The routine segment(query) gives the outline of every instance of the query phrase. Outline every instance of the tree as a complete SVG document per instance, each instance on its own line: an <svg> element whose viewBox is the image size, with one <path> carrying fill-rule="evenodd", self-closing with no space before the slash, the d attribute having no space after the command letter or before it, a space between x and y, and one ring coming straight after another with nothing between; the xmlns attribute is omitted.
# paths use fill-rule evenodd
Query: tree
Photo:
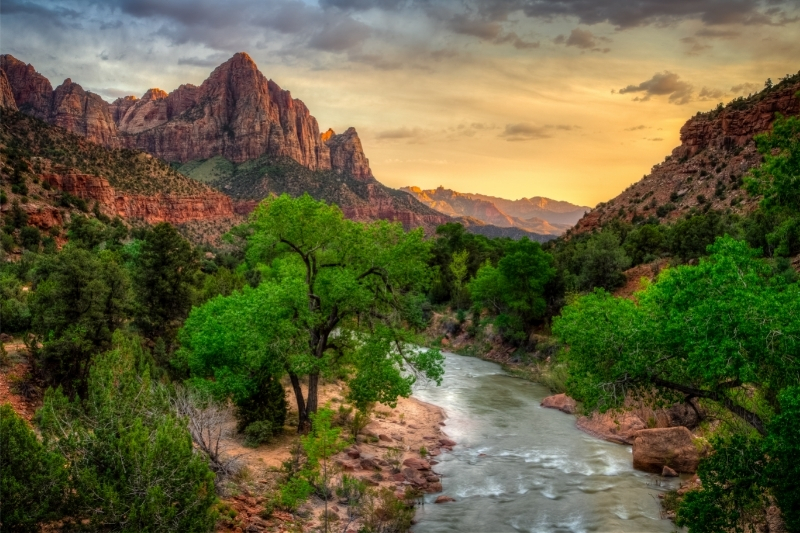
<svg viewBox="0 0 800 533"><path fill-rule="evenodd" d="M43 435L56 445L68 466L72 492L77 499L68 516L95 529L129 532L167 532L172 531L209 532L216 521L212 508L215 501L214 478L203 455L194 451L186 420L175 416L169 402L167 390L150 379L149 358L138 339L126 337L119 332L114 337L114 349L98 357L89 374L86 401L70 401L58 390L49 389L38 415Z"/></svg>
<svg viewBox="0 0 800 533"><path fill-rule="evenodd" d="M535 321L543 316L547 305L544 297L545 287L555 274L551 256L543 251L539 243L524 238L508 245L504 256L495 267L488 263L479 270L476 277L467 285L477 310L488 309L495 317L495 323L508 339L521 342L527 339L527 330Z"/></svg>
<svg viewBox="0 0 800 533"><path fill-rule="evenodd" d="M603 231L590 237L584 246L579 247L576 260L580 263L579 278L579 283L582 290L591 290L597 287L611 290L624 284L625 278L622 272L630 266L630 261L620 243L620 239L613 231Z"/></svg>
<svg viewBox="0 0 800 533"><path fill-rule="evenodd" d="M14 531L39 531L42 523L57 519L67 499L67 473L62 456L47 449L37 438L33 431L24 420L19 417L9 404L3 404L0 409L0 528L4 527Z"/></svg>
<svg viewBox="0 0 800 533"><path fill-rule="evenodd" d="M120 326L126 317L129 283L124 271L110 252L104 251L97 255L69 244L57 255L40 257L33 271L33 290L29 300L33 328L42 344L42 348L35 358L38 368L50 384L63 386L68 393L78 392L82 394L92 358L97 353L109 348L113 332Z"/></svg>
<svg viewBox="0 0 800 533"><path fill-rule="evenodd" d="M712 255L695 267L685 266L664 271L656 282L637 295L638 304L626 299L617 299L602 291L597 291L564 308L562 316L554 320L553 332L570 347L565 356L571 377L567 387L571 395L586 402L589 408L618 406L629 390L657 388L665 392L712 401L728 411L762 435L766 430L764 419L778 407L777 396L781 390L794 384L800 372L800 363L794 356L800 349L800 285L786 283L783 277L772 276L772 268L757 258L760 252L748 248L745 243L726 237L718 240L709 250Z"/></svg>
<svg viewBox="0 0 800 533"><path fill-rule="evenodd" d="M461 296L463 289L464 281L467 277L468 269L467 261L470 253L466 250L461 250L461 251L454 253L452 261L449 266L450 272L453 276L454 302L456 307L460 308L461 302Z"/></svg>
<svg viewBox="0 0 800 533"><path fill-rule="evenodd" d="M160 223L144 233L141 246L133 262L133 284L135 291L135 314L137 322L147 336L153 339L157 337L171 336L180 321L187 316L192 304L192 296L199 264L195 253L190 244L169 223Z"/></svg>
<svg viewBox="0 0 800 533"><path fill-rule="evenodd" d="M318 383L322 373L350 372L352 380L376 373L398 385L393 390L409 391L416 375L403 373L406 368L439 381L442 373L441 356L437 351L417 350L404 327L420 318L412 313L419 294L429 281L428 247L421 230L405 233L400 225L380 221L362 225L345 219L338 207L314 201L307 195L293 200L286 195L265 201L253 212L247 254L248 262L262 271L262 280L256 289L248 287L227 297L218 297L192 312L181 335L182 355L196 376L218 375L217 380L242 389L254 371L261 368L289 374L299 411L299 431L306 427L318 406ZM392 340L383 353L372 350L376 337ZM307 394L301 389L300 378L308 376ZM367 352L373 358L363 365Z"/></svg>

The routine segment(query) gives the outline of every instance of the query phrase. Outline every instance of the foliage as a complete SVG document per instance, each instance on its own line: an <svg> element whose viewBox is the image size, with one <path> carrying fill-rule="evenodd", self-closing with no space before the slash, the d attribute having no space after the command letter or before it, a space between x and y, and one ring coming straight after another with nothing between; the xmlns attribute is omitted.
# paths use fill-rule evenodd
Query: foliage
<svg viewBox="0 0 800 533"><path fill-rule="evenodd" d="M215 387L223 387L229 393L243 397L256 370L278 375L288 372L299 408L298 429L308 426L310 414L316 411L319 376L323 374L338 375L353 369L358 402L370 402L377 396L388 401L409 392L415 376L402 374L408 367L436 380L441 377L441 356L434 350L416 350L412 343L417 339L406 332L405 325L419 322L415 311L418 296L430 278L427 266L428 246L420 229L406 234L400 225L381 221L363 225L345 219L338 208L317 202L306 195L293 200L287 196L263 201L253 214L247 252L248 263L263 273L257 288L245 287L227 297L219 297L192 311L180 336L183 348L181 355L196 377L216 376ZM308 375L307 394L301 389L300 378Z"/></svg>
<svg viewBox="0 0 800 533"><path fill-rule="evenodd" d="M67 499L67 473L63 459L60 455L49 450L37 440L36 436L26 422L17 415L9 404L3 404L0 408L0 493L0 525L13 531L39 531L41 524L57 518Z"/></svg>
<svg viewBox="0 0 800 533"><path fill-rule="evenodd" d="M86 400L70 402L59 390L48 389L39 417L42 433L56 445L68 464L72 490L77 500L69 516L79 522L86 521L91 527L119 531L211 531L215 518L211 508L215 500L213 475L201 454L195 453L185 420L172 414L165 389L151 381L147 355L140 342L117 333L114 337L114 349L98 357L90 372Z"/></svg>
<svg viewBox="0 0 800 533"><path fill-rule="evenodd" d="M192 304L192 291L195 284L198 265L196 253L188 242L169 223L161 223L146 231L143 236L143 242L138 254L134 259L132 279L135 291L135 316L140 327L151 338L171 335L181 321L187 316Z"/></svg>
<svg viewBox="0 0 800 533"><path fill-rule="evenodd" d="M128 280L126 274L109 251L96 254L69 244L57 255L39 257L33 272L33 292L29 298L29 305L32 317L32 329L38 334L43 346L36 358L38 369L51 385L63 385L68 393L78 392L82 394L92 358L96 353L109 348L113 332L123 323L128 303Z"/></svg>
<svg viewBox="0 0 800 533"><path fill-rule="evenodd" d="M796 283L787 285L782 277L772 277L772 270L745 244L727 237L718 240L710 249L712 255L695 267L684 266L662 272L658 280L638 295L638 304L626 299L616 299L600 290L581 298L564 309L561 317L554 320L553 331L570 349L564 354L570 375L568 390L572 396L585 402L589 408L619 405L628 390L655 386L666 392L680 393L717 402L760 432L764 432L763 418L775 411L777 393L799 379L800 365L790 354L797 353L800 334L800 286ZM745 394L747 384L757 384L759 394Z"/></svg>
<svg viewBox="0 0 800 533"><path fill-rule="evenodd" d="M3 331L7 333L20 333L30 329L31 319L30 311L27 299L28 292L23 290L23 285L13 274L6 272L0 272L0 321Z"/></svg>
<svg viewBox="0 0 800 533"><path fill-rule="evenodd" d="M555 274L552 264L552 258L543 251L539 243L524 239L508 244L505 254L495 267L489 264L483 266L468 286L477 310L488 309L491 314L495 316L494 323L505 338L519 344L527 339L527 331L532 323L543 316L546 309L544 294L546 285Z"/></svg>
<svg viewBox="0 0 800 533"><path fill-rule="evenodd" d="M415 513L414 505L406 498L398 498L389 487L375 490L368 491L363 499L361 510L363 521L362 531L366 533L404 533L410 530Z"/></svg>

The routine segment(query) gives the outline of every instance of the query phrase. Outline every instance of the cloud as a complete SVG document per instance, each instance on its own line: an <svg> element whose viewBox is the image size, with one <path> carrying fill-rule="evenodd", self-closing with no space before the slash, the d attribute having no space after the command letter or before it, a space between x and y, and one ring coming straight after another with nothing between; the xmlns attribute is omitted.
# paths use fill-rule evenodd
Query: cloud
<svg viewBox="0 0 800 533"><path fill-rule="evenodd" d="M309 42L310 47L315 49L338 52L354 48L361 44L370 34L370 28L361 22L346 18L340 20L334 21L327 24L312 36Z"/></svg>
<svg viewBox="0 0 800 533"><path fill-rule="evenodd" d="M709 88L704 86L700 91L698 96L700 100L718 100L726 96L725 91L718 89Z"/></svg>
<svg viewBox="0 0 800 533"><path fill-rule="evenodd" d="M395 128L396 129L383 130L376 133L375 138L379 140L406 140L410 143L420 142L423 138L427 136L427 132L421 128L417 127L411 128L405 127Z"/></svg>
<svg viewBox="0 0 800 533"><path fill-rule="evenodd" d="M451 18L447 25L449 29L456 33L478 37L479 39L492 40L498 37L502 30L502 26L499 22L482 20L472 18L464 14L458 14Z"/></svg>
<svg viewBox="0 0 800 533"><path fill-rule="evenodd" d="M750 94L759 92L763 87L763 86L756 83L746 82L747 83L738 84L731 87L730 91L735 94L740 94L742 95L746 93Z"/></svg>
<svg viewBox="0 0 800 533"><path fill-rule="evenodd" d="M648 129L648 126L642 125L636 125L638 126L628 127L630 128L625 128L625 131L634 131Z"/></svg>
<svg viewBox="0 0 800 533"><path fill-rule="evenodd" d="M688 46L686 53L691 56L699 55L702 51L708 50L713 47L704 41L695 37L685 37L680 39L680 41Z"/></svg>
<svg viewBox="0 0 800 533"><path fill-rule="evenodd" d="M619 29L623 29L652 24L663 25L689 19L699 20L708 25L735 24L753 25L776 24L785 24L793 20L787 13L785 6L795 7L793 2L766 2L772 6L765 8L762 3L755 0L637 0L633 3L629 0L537 0L500 2L487 0L489 4L505 4L508 12L513 11L512 6L522 9L526 15L550 20L558 18L575 17L580 23L590 25L602 23L610 23Z"/></svg>
<svg viewBox="0 0 800 533"><path fill-rule="evenodd" d="M534 49L540 47L540 41L527 41L520 37L514 32L510 32L493 40L496 44L511 43L515 48L520 50L527 49Z"/></svg>
<svg viewBox="0 0 800 533"><path fill-rule="evenodd" d="M663 138L657 137L655 138L645 138L645 140L653 142L659 142L664 140Z"/></svg>
<svg viewBox="0 0 800 533"><path fill-rule="evenodd" d="M498 136L509 141L523 141L549 138L553 136L548 132L548 128L540 126L536 126L528 123L519 123L515 124L510 124L506 125L504 131Z"/></svg>
<svg viewBox="0 0 800 533"><path fill-rule="evenodd" d="M223 53L214 53L203 58L195 56L189 57L183 57L178 59L178 65L185 65L214 68L229 59L229 54Z"/></svg>
<svg viewBox="0 0 800 533"><path fill-rule="evenodd" d="M660 73L656 73L652 78L637 85L629 85L619 90L619 94L640 93L644 93L644 96L635 98L634 101L648 101L653 96L659 96L668 95L669 102L681 105L688 103L691 99L693 91L693 86L686 82L680 80L679 75L668 71Z"/></svg>
<svg viewBox="0 0 800 533"><path fill-rule="evenodd" d="M549 124L544 126L547 128L554 129L565 131L571 131L581 129L581 127L576 125L562 124L560 124L552 125Z"/></svg>

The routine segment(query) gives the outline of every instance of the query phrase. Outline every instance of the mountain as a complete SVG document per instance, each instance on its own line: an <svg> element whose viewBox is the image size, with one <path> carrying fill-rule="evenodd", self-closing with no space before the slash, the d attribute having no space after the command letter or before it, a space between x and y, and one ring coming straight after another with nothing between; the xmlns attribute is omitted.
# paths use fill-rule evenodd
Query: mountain
<svg viewBox="0 0 800 533"><path fill-rule="evenodd" d="M424 190L418 187L413 186L400 189L414 195L419 201L440 212L452 216L465 216L502 228L517 228L525 231L548 235L560 235L580 219L589 208L561 201L556 201L541 197L524 198L519 200L509 200L486 195L457 192L440 186L436 189Z"/></svg>
<svg viewBox="0 0 800 533"><path fill-rule="evenodd" d="M709 112L700 113L688 120L680 130L681 144L661 163L654 166L649 174L614 198L599 205L580 220L572 231L577 232L591 231L618 217L626 221L639 220L653 216L663 220L674 220L694 209L730 209L736 212L746 212L753 209L758 200L749 196L741 187L749 169L760 164L761 158L756 149L754 135L769 131L777 113L787 116L800 114L800 72L751 96L738 98Z"/></svg>
<svg viewBox="0 0 800 533"><path fill-rule="evenodd" d="M157 88L150 89L140 98L128 96L109 103L68 79L56 88L31 66L9 55L0 55L0 97L22 112L112 149L130 149L144 152L172 164L174 169L222 191L235 200L235 211L245 215L260 200L272 194L287 193L297 195L307 192L317 199L337 203L348 217L358 220L386 219L400 221L407 227L423 226L430 233L440 224L458 221L423 204L413 196L381 185L373 175L356 130L352 127L339 135L330 129L321 134L317 122L304 103L263 76L252 59L245 53L238 53L213 71L200 86L185 84L169 93ZM499 232L465 219L464 224L478 232ZM539 239L540 235L524 230L515 234Z"/></svg>

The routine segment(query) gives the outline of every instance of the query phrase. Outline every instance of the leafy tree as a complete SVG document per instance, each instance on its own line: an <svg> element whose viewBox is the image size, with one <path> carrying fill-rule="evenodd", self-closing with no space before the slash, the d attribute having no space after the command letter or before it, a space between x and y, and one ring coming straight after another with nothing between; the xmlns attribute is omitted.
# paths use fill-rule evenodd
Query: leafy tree
<svg viewBox="0 0 800 533"><path fill-rule="evenodd" d="M31 321L30 311L27 302L27 298L28 292L23 290L22 283L12 273L6 272L0 272L0 320L3 332L10 333L18 333L23 332L29 329Z"/></svg>
<svg viewBox="0 0 800 533"><path fill-rule="evenodd" d="M454 301L456 306L460 308L461 300L461 296L464 286L464 282L467 276L468 270L467 261L470 253L466 250L462 250L453 254L453 258L449 266L449 270L453 277Z"/></svg>
<svg viewBox="0 0 800 533"><path fill-rule="evenodd" d="M708 213L697 214L678 220L671 228L667 242L668 249L672 254L683 261L687 261L705 256L709 245L713 244L716 238L725 235L736 235L737 230L733 220L711 209Z"/></svg>
<svg viewBox="0 0 800 533"><path fill-rule="evenodd" d="M524 239L508 244L505 255L495 267L488 263L479 270L475 278L468 285L472 298L477 309L488 309L495 317L494 323L499 327L504 336L519 343L527 339L527 330L535 321L543 316L546 309L544 294L546 285L555 274L551 256L543 251L539 243Z"/></svg>
<svg viewBox="0 0 800 533"><path fill-rule="evenodd" d="M578 277L579 286L583 291L598 287L610 290L620 286L626 281L622 272L630 266L630 261L620 243L620 239L615 232L607 230L591 236L584 246L579 247L576 259L581 266Z"/></svg>
<svg viewBox="0 0 800 533"><path fill-rule="evenodd" d="M422 231L404 232L399 224L380 222L361 224L345 219L338 207L315 201L306 195L295 200L285 195L262 202L253 214L247 255L250 265L261 265L262 280L256 289L248 287L228 297L218 297L192 312L181 335L182 356L196 376L217 375L217 381L233 388L246 388L253 370L261 368L288 373L299 409L299 430L307 426L318 405L318 385L321 374L352 371L355 380L365 372L378 373L399 386L392 389L409 391L415 375L402 373L407 367L438 381L442 378L441 356L436 352L416 350L403 327L419 317L408 312L431 277L426 263L429 245L424 241ZM385 353L371 352L370 365L364 365L365 346L376 346L369 340L377 334L393 341ZM307 393L303 392L299 380L308 376Z"/></svg>
<svg viewBox="0 0 800 533"><path fill-rule="evenodd" d="M800 287L797 283L787 285L782 277L772 277L770 266L757 258L759 251L750 249L743 243L727 237L718 240L710 249L711 257L701 260L698 267L683 266L664 271L656 282L638 295L638 304L625 299L616 299L601 290L583 297L564 309L561 317L554 320L553 332L571 348L565 355L571 377L567 387L571 395L586 402L589 407L619 405L628 390L657 387L663 391L709 400L728 410L761 434L766 432L764 420L777 408L777 393L795 383L800 373L800 364L792 355L800 349ZM754 384L757 388L757 394L747 392Z"/></svg>
<svg viewBox="0 0 800 533"><path fill-rule="evenodd" d="M195 252L187 241L169 223L160 223L145 232L138 253L133 259L133 272L132 279L135 292L135 316L138 324L149 338L170 336L180 322L187 316L192 304L193 290L199 265Z"/></svg>
<svg viewBox="0 0 800 533"><path fill-rule="evenodd" d="M623 246L626 253L630 258L632 266L653 261L664 251L664 247L667 231L664 226L653 224L645 224L636 228L629 232Z"/></svg>
<svg viewBox="0 0 800 533"><path fill-rule="evenodd" d="M67 471L64 465L64 459L58 454L48 450L37 438L32 429L14 411L9 404L3 404L0 408L0 486L0 526L13 531L39 531L43 522L57 519L67 499Z"/></svg>
<svg viewBox="0 0 800 533"><path fill-rule="evenodd" d="M98 255L69 244L57 255L41 257L33 271L34 289L29 301L32 318L32 327L41 341L43 346L35 359L49 384L63 385L68 392L81 392L94 354L109 348L113 332L120 326L126 317L129 283L124 271L117 263L110 252L102 252Z"/></svg>
<svg viewBox="0 0 800 533"><path fill-rule="evenodd" d="M78 498L69 516L79 523L86 520L91 528L126 532L211 531L215 521L212 506L216 499L214 491L214 474L209 470L205 457L194 451L185 420L177 418L170 407L166 390L151 380L147 355L139 341L117 333L114 337L114 349L98 357L91 369L85 402L71 402L58 390L48 389L39 416L42 433L56 444L68 465L73 494Z"/></svg>

